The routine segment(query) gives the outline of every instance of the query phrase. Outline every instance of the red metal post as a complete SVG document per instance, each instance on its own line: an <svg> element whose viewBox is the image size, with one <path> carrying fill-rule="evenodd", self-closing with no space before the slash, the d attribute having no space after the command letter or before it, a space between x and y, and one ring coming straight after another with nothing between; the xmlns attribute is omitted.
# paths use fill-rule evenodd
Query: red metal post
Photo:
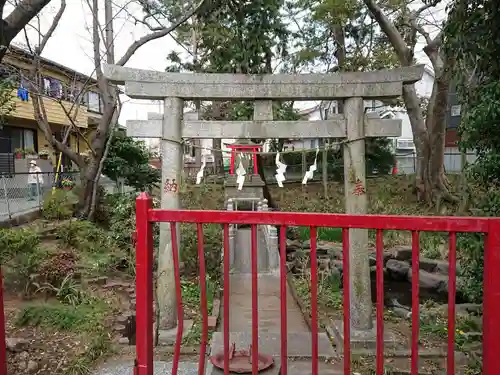
<svg viewBox="0 0 500 375"><path fill-rule="evenodd" d="M6 341L5 320L4 302L3 283L3 279L2 270L0 264L0 374L7 374L7 370L6 347Z"/></svg>
<svg viewBox="0 0 500 375"><path fill-rule="evenodd" d="M376 235L376 296L377 294L376 303L376 375L384 375L384 321L383 317L384 311L384 270L383 247L383 230L377 230Z"/></svg>
<svg viewBox="0 0 500 375"><path fill-rule="evenodd" d="M487 237L485 242L484 265L483 312L483 375L494 375L498 374L498 358L500 351L500 341L498 338L500 330L500 274L499 270L500 260L500 219L495 218L489 220L489 227Z"/></svg>
<svg viewBox="0 0 500 375"><path fill-rule="evenodd" d="M179 256L178 242L177 235L177 227L176 222L171 222L170 224L173 257L174 273L176 294L177 304L177 315L178 323L177 328L176 341L174 349L174 354L172 368L172 375L177 375L180 358L180 355L183 332L183 325L184 319L182 297L182 291L180 283Z"/></svg>
<svg viewBox="0 0 500 375"><path fill-rule="evenodd" d="M141 193L136 200L136 298L136 344L137 366L137 375L153 375L153 267L153 231L152 224L148 218L149 211L152 207L152 199L145 193Z"/></svg>
<svg viewBox="0 0 500 375"><path fill-rule="evenodd" d="M207 290L206 283L207 279L204 252L204 247L203 224L199 223L197 225L198 255L200 272L199 275L200 292L202 319L202 333L200 347L199 367L198 374L201 375L205 375L205 370L206 352L208 340L208 321Z"/></svg>
<svg viewBox="0 0 500 375"><path fill-rule="evenodd" d="M281 338L281 364L280 375L287 375L287 327L287 279L286 248L286 226L281 226L280 229L280 296L281 308L280 312L281 318L281 328L280 332Z"/></svg>
<svg viewBox="0 0 500 375"><path fill-rule="evenodd" d="M317 227L310 227L310 243L311 249L310 253L311 271L311 318L312 352L312 375L318 375L318 304L318 280L317 257Z"/></svg>
<svg viewBox="0 0 500 375"><path fill-rule="evenodd" d="M235 152L234 148L230 147L231 151L230 162L230 175L233 175L234 173L235 154Z"/></svg>
<svg viewBox="0 0 500 375"><path fill-rule="evenodd" d="M350 274L349 269L350 265L349 258L349 230L343 227L342 231L342 235L343 273L343 310L344 340L343 344L344 364L344 374L351 374L351 359L350 336L350 283L349 276Z"/></svg>
<svg viewBox="0 0 500 375"><path fill-rule="evenodd" d="M449 232L449 251L448 255L449 263L448 298L448 332L447 375L455 375L455 320L456 288L456 232Z"/></svg>
<svg viewBox="0 0 500 375"><path fill-rule="evenodd" d="M411 349L411 375L418 375L419 361L418 345L419 341L419 267L419 231L413 231L412 234L412 311L412 326Z"/></svg>
<svg viewBox="0 0 500 375"><path fill-rule="evenodd" d="M252 365L252 375L258 375L258 360L259 356L258 351L258 336L259 332L258 309L258 271L257 226L252 224L251 229L251 268L252 290L252 351L251 355Z"/></svg>
<svg viewBox="0 0 500 375"><path fill-rule="evenodd" d="M223 252L224 258L223 282L224 286L223 291L223 330L224 352L224 375L229 375L229 320L230 322L229 316L230 312L229 308L230 298L230 280L229 282L230 274L230 255L229 232L229 224L225 223L224 226L223 236L224 240Z"/></svg>

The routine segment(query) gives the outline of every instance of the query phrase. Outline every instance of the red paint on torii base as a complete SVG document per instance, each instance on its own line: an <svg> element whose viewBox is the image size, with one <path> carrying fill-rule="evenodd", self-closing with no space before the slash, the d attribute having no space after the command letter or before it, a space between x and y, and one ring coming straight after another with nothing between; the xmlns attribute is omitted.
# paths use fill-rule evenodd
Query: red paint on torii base
<svg viewBox="0 0 500 375"><path fill-rule="evenodd" d="M252 152L253 168L253 174L258 176L258 171L256 153L262 150L262 145L252 145L230 144L226 144L226 148L227 147L231 149L230 170L230 174L234 176L235 166L235 156L237 152L247 153Z"/></svg>

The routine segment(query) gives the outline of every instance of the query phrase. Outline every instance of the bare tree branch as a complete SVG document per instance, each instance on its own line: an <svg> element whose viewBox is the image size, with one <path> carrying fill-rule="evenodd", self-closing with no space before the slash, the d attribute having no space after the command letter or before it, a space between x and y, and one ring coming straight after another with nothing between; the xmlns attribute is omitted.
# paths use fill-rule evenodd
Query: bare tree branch
<svg viewBox="0 0 500 375"><path fill-rule="evenodd" d="M161 38L169 34L183 24L194 15L196 15L200 10L205 2L205 0L202 0L199 4L180 18L179 20L169 27L159 31L153 32L140 38L132 43L127 50L123 56L117 61L116 65L124 66L137 50L145 44L153 40Z"/></svg>
<svg viewBox="0 0 500 375"><path fill-rule="evenodd" d="M59 23L66 8L66 0L61 0L61 5L53 20L53 21L46 34L44 35L42 40L37 48L38 52L36 53L41 54L45 47L48 41L52 36Z"/></svg>
<svg viewBox="0 0 500 375"><path fill-rule="evenodd" d="M422 5L419 9L415 11L415 13L417 17L419 16L425 11L429 9L438 5L443 0L434 0L426 4Z"/></svg>

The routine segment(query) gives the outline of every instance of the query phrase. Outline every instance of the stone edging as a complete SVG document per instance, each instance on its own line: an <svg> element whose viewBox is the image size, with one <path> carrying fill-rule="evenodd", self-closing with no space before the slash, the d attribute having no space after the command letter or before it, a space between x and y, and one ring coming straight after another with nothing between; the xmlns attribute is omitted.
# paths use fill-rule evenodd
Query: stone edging
<svg viewBox="0 0 500 375"><path fill-rule="evenodd" d="M220 315L220 311L221 301L220 296L221 292L219 287L215 292L212 301L212 309L211 314L208 318L208 328L209 332L211 332L215 331L219 321Z"/></svg>
<svg viewBox="0 0 500 375"><path fill-rule="evenodd" d="M24 212L26 213L16 214L12 217L0 221L0 228L9 228L29 223L41 217L41 209L35 209L35 210Z"/></svg>
<svg viewBox="0 0 500 375"><path fill-rule="evenodd" d="M299 296L293 282L293 277L294 277L291 273L287 272L286 279L287 277L287 283L292 297L297 304L299 308L301 314L307 325L310 331L311 329L312 331L312 323L311 318L308 313L305 307L305 305L301 298Z"/></svg>

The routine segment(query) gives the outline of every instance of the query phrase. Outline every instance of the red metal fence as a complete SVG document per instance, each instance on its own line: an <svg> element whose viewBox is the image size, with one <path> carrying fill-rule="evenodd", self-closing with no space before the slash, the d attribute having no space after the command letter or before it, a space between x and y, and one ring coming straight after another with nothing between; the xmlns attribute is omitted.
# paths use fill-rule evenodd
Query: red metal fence
<svg viewBox="0 0 500 375"><path fill-rule="evenodd" d="M377 296L376 313L377 335L376 375L384 374L383 317L383 230L403 230L412 232L412 326L411 349L411 375L418 375L419 311L419 231L449 232L448 350L447 375L455 374L454 348L455 342L456 249L456 232L477 232L486 234L484 265L483 342L483 375L493 375L499 373L495 364L500 348L500 318L500 244L500 218L420 217L375 215L353 215L309 213L215 211L151 210L151 201L146 194L137 197L137 313L137 362L136 375L153 375L153 294L152 285L153 251L153 237L152 224L156 222L171 222L175 278L179 281L179 264L177 244L177 223L195 223L197 227L200 273L201 307L203 318L200 351L199 374L204 374L208 326L207 301L205 278L203 231L202 224L207 223L223 224L224 242L224 288L223 315L229 317L229 225L238 223L252 225L252 232L256 233L256 225L269 224L281 226L280 236L281 340L281 374L287 375L286 256L286 226L309 226L311 235L311 260L316 258L316 227L342 228L343 233L344 337L344 374L351 374L349 279L349 228L376 229L376 282ZM257 375L258 341L257 248L256 237L253 234L251 247L252 283L252 355L253 375ZM317 307L318 279L316 262L311 262L312 352L312 375L318 375L318 322ZM179 323L172 374L177 375L182 333L183 311L180 283L176 284ZM224 363L229 363L229 319L223 319ZM225 375L229 375L228 366L225 366Z"/></svg>
<svg viewBox="0 0 500 375"><path fill-rule="evenodd" d="M455 374L454 352L456 275L456 232L476 232L485 233L483 326L483 375L494 375L499 372L495 364L500 348L500 318L500 243L500 219L492 218L422 217L371 215L345 215L337 214L230 211L220 211L152 210L152 200L144 193L137 198L136 215L137 234L136 275L136 343L137 357L135 375L153 375L153 222L171 222L175 279L180 280L176 223L195 223L197 227L200 276L202 323L202 338L200 346L199 375L205 375L205 361L208 331L207 293L205 280L206 276L204 256L203 223L223 224L224 248L224 278L223 315L229 317L229 224L251 224L253 233L251 248L252 270L252 355L253 375L257 375L258 341L258 295L256 225L269 224L281 226L280 241L281 333L281 375L287 375L286 256L286 226L308 226L311 232L311 259L316 258L316 227L327 227L342 228L343 233L344 337L344 374L351 374L349 280L349 228L373 229L377 230L376 241L377 273L376 277L377 307L376 315L377 331L376 375L384 374L383 317L383 230L403 230L412 232L412 300L411 375L418 375L419 306L419 231L449 232L449 257L448 352L447 375ZM317 313L318 289L317 263L311 261L312 353L312 375L318 375L318 317ZM177 375L183 327L183 311L181 289L179 281L176 285L177 305L179 321L172 374ZM224 363L229 363L229 319L224 319L223 333L224 353ZM5 339L0 339L0 374L6 374ZM0 281L0 337L5 338L2 289ZM229 374L227 365L224 374Z"/></svg>

